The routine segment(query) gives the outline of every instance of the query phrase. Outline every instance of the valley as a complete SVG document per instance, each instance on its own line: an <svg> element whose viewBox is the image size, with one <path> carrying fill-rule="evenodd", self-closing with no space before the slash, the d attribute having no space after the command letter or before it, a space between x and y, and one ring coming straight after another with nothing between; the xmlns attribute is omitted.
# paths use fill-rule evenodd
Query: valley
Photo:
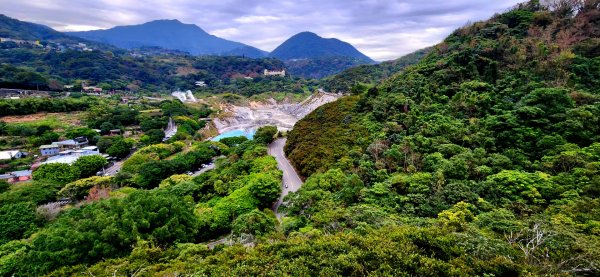
<svg viewBox="0 0 600 277"><path fill-rule="evenodd" d="M12 2L2 8L13 17L0 15L0 276L539 276L600 276L600 0L422 1L191 1L134 3L103 1L68 1Z"/></svg>
<svg viewBox="0 0 600 277"><path fill-rule="evenodd" d="M212 122L220 134L234 130L254 130L261 126L272 125L277 126L280 131L287 131L291 130L296 122L314 110L323 105L334 101L341 97L341 94L333 94L320 90L315 93L310 95L305 99L299 102L295 102L286 98L279 102L272 98L267 99L264 101L249 101L247 105L241 106L225 103L219 103L220 111L215 117Z"/></svg>

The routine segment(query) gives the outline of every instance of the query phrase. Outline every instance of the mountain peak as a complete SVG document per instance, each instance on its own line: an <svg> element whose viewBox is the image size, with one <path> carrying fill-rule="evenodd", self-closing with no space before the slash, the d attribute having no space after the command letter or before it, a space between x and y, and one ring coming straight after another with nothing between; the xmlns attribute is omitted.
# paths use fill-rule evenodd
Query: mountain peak
<svg viewBox="0 0 600 277"><path fill-rule="evenodd" d="M269 56L284 60L317 58L336 57L346 57L355 59L365 63L373 63L374 61L359 51L349 43L333 38L324 38L312 32L306 31L296 34L277 47Z"/></svg>
<svg viewBox="0 0 600 277"><path fill-rule="evenodd" d="M99 30L83 32L75 32L70 34L87 39L111 44L122 48L129 49L144 47L159 47L167 49L183 51L195 55L219 55L225 53L233 52L255 57L263 57L264 55L260 50L252 51L248 51L247 45L237 42L227 40L211 35L195 24L187 24L175 19L160 19L137 25L120 26L105 30Z"/></svg>
<svg viewBox="0 0 600 277"><path fill-rule="evenodd" d="M172 23L183 24L182 22L177 19L156 19L158 20L154 20L146 23L158 23L162 22L167 23Z"/></svg>
<svg viewBox="0 0 600 277"><path fill-rule="evenodd" d="M298 33L292 37L297 36L309 36L322 38L320 36L315 33L308 31L305 31Z"/></svg>

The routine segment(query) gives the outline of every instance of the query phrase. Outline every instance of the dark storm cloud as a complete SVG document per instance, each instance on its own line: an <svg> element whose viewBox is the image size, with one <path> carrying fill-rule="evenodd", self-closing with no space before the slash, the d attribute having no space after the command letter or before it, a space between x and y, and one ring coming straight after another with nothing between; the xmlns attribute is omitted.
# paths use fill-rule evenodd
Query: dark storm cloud
<svg viewBox="0 0 600 277"><path fill-rule="evenodd" d="M183 22L196 24L208 32L221 37L246 43L270 51L293 34L303 31L311 31L325 37L335 37L351 43L364 53L377 60L393 59L415 50L435 44L440 41L452 31L470 21L482 20L516 5L520 0L358 0L354 1L344 0L329 1L325 0L266 1L250 0L152 0L144 1L122 0L48 0L24 1L0 0L1 13L23 20L44 24L61 31L109 28L118 25L126 25L137 24L156 19L178 19Z"/></svg>

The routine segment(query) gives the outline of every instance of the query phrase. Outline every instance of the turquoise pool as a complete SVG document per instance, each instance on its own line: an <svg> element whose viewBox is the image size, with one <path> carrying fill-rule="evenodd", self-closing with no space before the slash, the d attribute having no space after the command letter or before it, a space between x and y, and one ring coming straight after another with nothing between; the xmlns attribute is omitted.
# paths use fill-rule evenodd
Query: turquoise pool
<svg viewBox="0 0 600 277"><path fill-rule="evenodd" d="M249 139L253 139L253 137L256 131L251 129L247 130L243 130L239 129L238 130L234 130L223 133L211 139L213 141L219 141L224 138L240 136L244 136L248 138Z"/></svg>

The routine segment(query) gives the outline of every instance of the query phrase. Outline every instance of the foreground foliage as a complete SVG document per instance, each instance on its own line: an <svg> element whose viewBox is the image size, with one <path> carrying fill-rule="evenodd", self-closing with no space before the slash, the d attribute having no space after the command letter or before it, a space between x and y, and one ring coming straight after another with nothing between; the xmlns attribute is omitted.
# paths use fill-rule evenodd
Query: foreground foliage
<svg viewBox="0 0 600 277"><path fill-rule="evenodd" d="M1 189L0 275L151 275L215 275L219 276L288 275L493 276L595 276L600 274L600 101L599 65L600 9L597 1L555 1L550 7L534 0L484 22L474 23L456 31L417 64L373 87L357 87L354 95L323 106L300 121L290 133L285 151L307 181L298 191L288 194L279 208L280 222L270 210L280 194L282 173L264 145L275 133L266 127L255 141L236 138L222 142L170 142L144 146L125 162L120 174L112 178L92 178L74 181L39 173L34 183ZM55 219L34 209L61 196L87 200L58 212ZM214 159L217 168L194 177L180 173ZM184 116L176 103L165 105L174 117ZM197 126L183 117L177 120L193 131ZM147 122L148 131L155 123Z"/></svg>

